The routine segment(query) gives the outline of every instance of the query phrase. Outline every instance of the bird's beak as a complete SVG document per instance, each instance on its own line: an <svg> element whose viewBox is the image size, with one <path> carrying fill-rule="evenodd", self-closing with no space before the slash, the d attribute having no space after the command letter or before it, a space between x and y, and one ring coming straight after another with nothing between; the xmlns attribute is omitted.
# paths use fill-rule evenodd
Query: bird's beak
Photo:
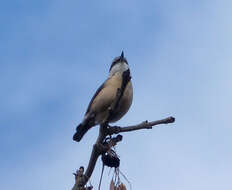
<svg viewBox="0 0 232 190"><path fill-rule="evenodd" d="M123 50L120 57L120 61L123 61L124 59L124 54Z"/></svg>

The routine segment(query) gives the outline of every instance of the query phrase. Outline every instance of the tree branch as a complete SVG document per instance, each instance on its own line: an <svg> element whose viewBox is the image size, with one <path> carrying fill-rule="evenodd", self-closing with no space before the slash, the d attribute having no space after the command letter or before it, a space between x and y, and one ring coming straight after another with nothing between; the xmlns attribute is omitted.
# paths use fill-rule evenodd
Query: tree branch
<svg viewBox="0 0 232 190"><path fill-rule="evenodd" d="M86 172L83 176L82 183L80 184L75 184L72 190L80 190L85 189L84 186L88 181L92 174L96 164L98 157L102 154L108 151L111 147L116 145L116 144L122 140L122 136L118 135L110 140L109 142L103 145L104 140L108 135L117 134L123 132L128 132L136 130L145 129L152 129L152 127L161 124L166 124L175 122L175 118L173 117L169 117L164 119L150 122L146 121L143 122L137 125L134 125L125 127L113 126L109 126L107 123L100 126L99 131L99 135L96 142L93 146L92 152L91 155Z"/></svg>
<svg viewBox="0 0 232 190"><path fill-rule="evenodd" d="M146 121L143 122L137 125L134 125L126 127L113 126L108 129L108 133L109 135L116 134L123 132L128 132L136 130L145 129L152 129L152 127L160 124L166 124L175 122L175 118L173 117L170 117L160 120L150 122Z"/></svg>
<svg viewBox="0 0 232 190"><path fill-rule="evenodd" d="M115 145L122 140L122 136L120 135L116 136L118 137L113 138L105 145L103 145L103 142L105 138L108 134L106 132L106 125L101 125L100 127L98 139L97 140L93 147L90 159L88 166L88 167L85 173L86 179L86 184L89 178L90 178L95 167L96 162L99 156L104 153L108 151L111 147Z"/></svg>

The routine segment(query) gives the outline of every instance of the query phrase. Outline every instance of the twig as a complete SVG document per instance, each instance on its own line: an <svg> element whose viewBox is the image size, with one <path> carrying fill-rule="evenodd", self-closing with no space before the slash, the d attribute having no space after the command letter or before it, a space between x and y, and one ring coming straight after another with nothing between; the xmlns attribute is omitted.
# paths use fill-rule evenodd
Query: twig
<svg viewBox="0 0 232 190"><path fill-rule="evenodd" d="M123 132L128 132L136 130L145 129L152 129L152 127L160 124L166 124L175 122L175 118L173 117L170 117L160 120L150 122L146 121L143 122L137 125L134 125L126 127L113 126L108 129L108 133L109 135L116 134Z"/></svg>

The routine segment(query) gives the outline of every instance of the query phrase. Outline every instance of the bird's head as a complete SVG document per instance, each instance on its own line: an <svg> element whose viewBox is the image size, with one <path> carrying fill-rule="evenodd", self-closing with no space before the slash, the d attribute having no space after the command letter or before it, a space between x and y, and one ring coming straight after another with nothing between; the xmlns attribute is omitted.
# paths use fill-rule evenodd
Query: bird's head
<svg viewBox="0 0 232 190"><path fill-rule="evenodd" d="M109 73L110 71L110 76L114 75L115 73L120 72L122 74L125 70L126 72L129 68L128 62L127 61L125 57L124 58L124 53L122 50L121 56L114 58L114 59L111 65L110 69Z"/></svg>

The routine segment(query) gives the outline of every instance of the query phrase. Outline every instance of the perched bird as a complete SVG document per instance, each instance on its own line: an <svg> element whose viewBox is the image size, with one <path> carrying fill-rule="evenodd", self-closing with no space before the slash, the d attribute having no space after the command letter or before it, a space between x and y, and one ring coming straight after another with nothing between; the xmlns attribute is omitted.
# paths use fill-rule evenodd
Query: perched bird
<svg viewBox="0 0 232 190"><path fill-rule="evenodd" d="M133 90L128 62L124 56L124 54L122 51L121 56L115 58L112 63L109 72L108 78L98 89L91 100L88 107L83 120L76 128L76 132L73 137L73 140L79 142L82 138L85 133L92 127L99 124L110 123L115 122L122 118L126 114L130 107L132 103L133 95Z"/></svg>

